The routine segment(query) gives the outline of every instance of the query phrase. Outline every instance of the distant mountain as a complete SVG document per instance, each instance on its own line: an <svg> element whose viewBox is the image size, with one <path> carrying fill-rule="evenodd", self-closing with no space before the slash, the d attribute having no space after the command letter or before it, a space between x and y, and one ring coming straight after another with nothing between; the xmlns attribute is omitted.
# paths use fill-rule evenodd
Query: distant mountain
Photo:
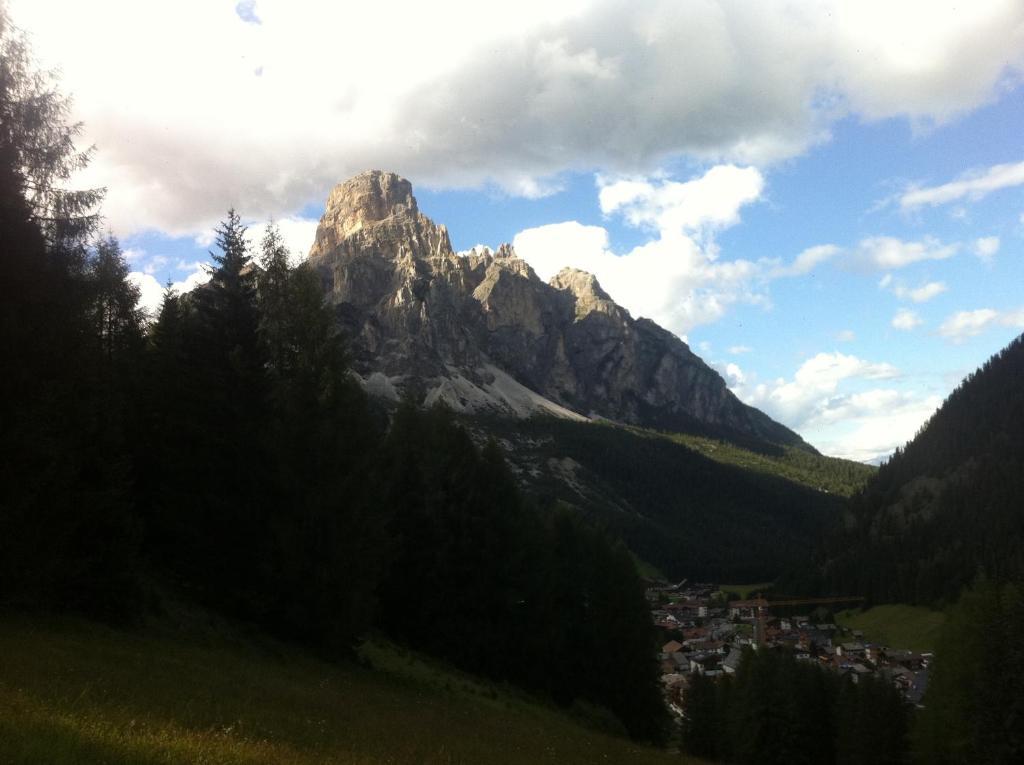
<svg viewBox="0 0 1024 765"><path fill-rule="evenodd" d="M811 575L815 588L863 594L878 602L891 601L936 604L953 600L980 572L996 580L1024 578L1024 336L1020 336L963 381L910 443L895 453L852 501L843 530L828 543Z"/></svg>
<svg viewBox="0 0 1024 765"><path fill-rule="evenodd" d="M446 229L420 213L409 182L394 174L370 170L339 185L331 192L308 261L321 274L325 289L352 341L353 366L371 393L394 401L407 394L427 404L442 400L459 413L495 413L519 417L541 413L574 420L601 419L670 431L684 431L814 450L794 432L737 399L719 375L692 352L684 342L648 319L634 318L605 293L592 275L567 268L545 284L509 245L456 255Z"/></svg>

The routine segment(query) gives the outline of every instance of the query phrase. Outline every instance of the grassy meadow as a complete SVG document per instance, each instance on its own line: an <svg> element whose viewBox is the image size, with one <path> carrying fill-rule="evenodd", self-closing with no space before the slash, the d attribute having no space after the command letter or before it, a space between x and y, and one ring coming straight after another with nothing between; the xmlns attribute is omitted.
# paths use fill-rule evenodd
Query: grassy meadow
<svg viewBox="0 0 1024 765"><path fill-rule="evenodd" d="M846 610L836 614L837 623L852 630L859 630L863 632L866 640L896 648L903 648L923 652L934 651L938 636L945 621L945 613L926 608L899 604L878 605L866 610Z"/></svg>
<svg viewBox="0 0 1024 765"><path fill-rule="evenodd" d="M762 474L780 477L815 489L843 496L850 496L863 486L875 471L874 467L847 460L809 453L791 446L781 447L776 454L754 451L726 441L686 433L659 433L655 435L680 444L720 463L733 465ZM634 432L649 432L634 428Z"/></svg>
<svg viewBox="0 0 1024 765"><path fill-rule="evenodd" d="M281 644L231 633L197 633L184 637L158 630L125 631L68 619L45 620L0 616L0 764L199 763L273 763L277 764L350 763L361 765L531 763L680 763L679 756L640 746L596 729L605 718L597 710L578 710L576 717L532 700L522 694L450 670L387 643L371 643L363 648L362 663L343 665L322 662Z"/></svg>
<svg viewBox="0 0 1024 765"><path fill-rule="evenodd" d="M725 594L735 594L741 599L748 599L760 593L763 594L768 592L773 585L771 581L762 583L748 584L723 584L719 586L719 592Z"/></svg>

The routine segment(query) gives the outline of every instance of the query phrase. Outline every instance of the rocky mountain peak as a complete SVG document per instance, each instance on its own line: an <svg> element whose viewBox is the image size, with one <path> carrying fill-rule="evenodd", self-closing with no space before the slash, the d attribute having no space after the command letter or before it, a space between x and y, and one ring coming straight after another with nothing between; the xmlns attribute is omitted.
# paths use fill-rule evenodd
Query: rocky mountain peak
<svg viewBox="0 0 1024 765"><path fill-rule="evenodd" d="M329 195L324 218L331 217L341 236L348 236L365 227L395 216L402 216L414 219L418 214L417 204L412 192L412 186L410 182L394 173L372 170L362 173L336 186Z"/></svg>
<svg viewBox="0 0 1024 765"><path fill-rule="evenodd" d="M596 310L605 313L626 313L624 309L618 306L602 288L594 275L585 271L568 267L563 269L549 281L549 285L553 288L571 293L575 299L576 315L578 319L583 317Z"/></svg>
<svg viewBox="0 0 1024 765"><path fill-rule="evenodd" d="M634 319L610 298L592 274L567 267L546 284L506 243L494 251L483 247L455 255L446 230L419 211L409 181L392 173L369 171L338 185L330 194L308 261L321 275L326 294L351 342L354 368L372 392L393 399L406 392L427 401L443 400L458 411L493 410L516 416L539 412L561 416L593 416L667 430L709 427L774 442L805 445L797 435L735 398L719 375L689 350L681 340L652 322Z"/></svg>
<svg viewBox="0 0 1024 765"><path fill-rule="evenodd" d="M321 218L309 256L312 261L323 258L346 262L365 257L389 259L424 259L437 256L446 257L453 255L447 228L436 224L420 212L409 181L394 173L371 169L336 186L329 195L325 211Z"/></svg>

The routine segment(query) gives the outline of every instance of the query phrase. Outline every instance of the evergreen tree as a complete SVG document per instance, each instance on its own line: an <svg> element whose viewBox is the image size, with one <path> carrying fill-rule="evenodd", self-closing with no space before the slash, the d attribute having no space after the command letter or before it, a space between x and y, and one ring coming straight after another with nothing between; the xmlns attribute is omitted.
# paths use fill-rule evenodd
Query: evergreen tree
<svg viewBox="0 0 1024 765"><path fill-rule="evenodd" d="M269 380L269 416L265 447L274 467L274 499L270 535L275 570L266 579L278 602L276 613L282 628L330 650L346 650L368 626L373 612L375 583L381 564L382 518L372 510L364 476L377 449L375 428L363 393L349 374L344 346L316 274L304 265L294 269L288 267L288 253L275 226L270 225L261 245L263 269L259 276L259 335L266 355Z"/></svg>
<svg viewBox="0 0 1024 765"><path fill-rule="evenodd" d="M35 70L24 37L12 28L4 7L0 6L0 346L6 363L0 393L0 601L27 606L54 606L115 616L131 610L134 600L132 563L134 543L127 463L123 449L129 361L126 348L114 344L140 331L129 314L119 326L99 327L95 320L108 290L130 290L121 273L99 269L116 263L117 256L90 256L86 245L100 193L64 191L59 187L89 156L74 149L77 126L67 124L68 103L53 86L52 78Z"/></svg>
<svg viewBox="0 0 1024 765"><path fill-rule="evenodd" d="M35 67L25 35L12 24L4 4L0 4L0 142L11 155L9 159L20 175L19 187L27 200L31 216L51 247L67 248L86 241L99 222L98 207L104 195L104 189L68 190L66 185L73 175L88 164L93 149L81 150L75 146L82 129L81 123L70 123L71 100L59 92L54 74Z"/></svg>
<svg viewBox="0 0 1024 765"><path fill-rule="evenodd" d="M810 765L868 763L905 763L907 755L907 713L900 695L886 683L869 679L854 683L814 664L799 661L783 649L745 650L737 674L718 679L713 685L707 678L693 678L684 701L687 717L683 727L683 743L689 753L727 763L806 763Z"/></svg>
<svg viewBox="0 0 1024 765"><path fill-rule="evenodd" d="M123 362L140 354L144 335L143 330L144 319L142 310L138 306L140 291L128 278L129 270L117 240L111 235L99 242L89 265L89 276L93 292L91 315L94 335L99 343L99 354L105 367L104 376L110 377Z"/></svg>
<svg viewBox="0 0 1024 765"><path fill-rule="evenodd" d="M258 294L260 310L260 331L269 354L272 368L281 370L287 364L286 353L288 349L287 322L289 315L289 297L291 281L291 271L288 261L289 254L276 224L271 222L267 227L260 245L260 265L262 269L258 281Z"/></svg>
<svg viewBox="0 0 1024 765"><path fill-rule="evenodd" d="M150 419L146 443L154 444L162 434L172 451L166 462L150 463L144 471L153 527L150 537L162 551L164 563L208 602L258 619L267 606L257 573L266 561L270 472L264 438L268 415L267 363L260 337L254 273L240 217L232 209L217 230L218 253L210 253L215 263L209 283L184 296L166 299L154 330L153 389L163 394L157 404L162 414Z"/></svg>
<svg viewBox="0 0 1024 765"><path fill-rule="evenodd" d="M1024 653L1019 646L1019 637L1024 626L1024 598L1020 586L982 579L962 596L949 615L940 637L922 712L915 728L916 753L920 762L955 765L980 762L999 764L1020 762L1024 756Z"/></svg>
<svg viewBox="0 0 1024 765"><path fill-rule="evenodd" d="M691 676L685 695L682 735L686 751L692 755L714 761L717 759L720 747L719 743L723 735L722 722L719 715L718 700L715 681L701 674Z"/></svg>
<svg viewBox="0 0 1024 765"><path fill-rule="evenodd" d="M880 679L868 677L860 679L856 685L849 681L842 682L838 710L838 732L836 761L838 765L898 765L907 761L907 742L909 718L909 711L906 705L890 686Z"/></svg>

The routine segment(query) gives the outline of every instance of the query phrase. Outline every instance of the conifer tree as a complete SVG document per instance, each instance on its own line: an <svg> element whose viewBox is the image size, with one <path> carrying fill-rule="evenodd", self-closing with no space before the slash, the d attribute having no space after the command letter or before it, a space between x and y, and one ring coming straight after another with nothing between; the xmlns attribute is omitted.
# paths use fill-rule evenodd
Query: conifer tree
<svg viewBox="0 0 1024 765"><path fill-rule="evenodd" d="M1002 585L989 579L981 579L965 592L951 610L939 640L922 711L914 731L918 762L945 765L980 762L1001 764L1020 762L1024 754L1024 654L1019 646L1019 637L1024 629L1024 591L1015 584Z"/></svg>
<svg viewBox="0 0 1024 765"><path fill-rule="evenodd" d="M275 616L281 629L301 636L327 651L347 651L367 626L372 615L377 572L381 564L380 514L369 511L365 474L377 443L364 395L349 374L344 346L316 274L304 265L290 269L287 250L276 226L270 225L261 243L261 270L258 281L259 330L268 376L268 418L265 442L273 469L273 506L269 539L276 573L266 588L277 600Z"/></svg>
<svg viewBox="0 0 1024 765"><path fill-rule="evenodd" d="M0 3L0 143L9 151L21 177L19 186L29 205L32 219L43 233L49 246L66 248L84 243L99 223L98 208L106 191L102 188L71 190L65 186L73 175L88 164L93 148L79 149L75 144L82 131L82 124L70 122L71 100L58 90L54 73L38 69L34 64L26 36L11 23L5 3Z"/></svg>
<svg viewBox="0 0 1024 765"><path fill-rule="evenodd" d="M90 260L88 276L92 294L90 317L99 356L102 360L102 375L108 379L113 375L123 374L138 361L137 357L141 350L144 334L144 318L142 310L138 306L140 291L128 278L129 270L117 239L108 235L98 243Z"/></svg>
<svg viewBox="0 0 1024 765"><path fill-rule="evenodd" d="M719 741L722 735L721 723L717 702L716 686L713 680L700 673L691 676L685 695L682 735L686 750L689 754L715 761L719 750Z"/></svg>
<svg viewBox="0 0 1024 765"><path fill-rule="evenodd" d="M69 102L57 90L50 75L36 70L24 36L12 27L4 6L0 5L0 342L5 365L0 396L0 601L36 606L55 605L109 615L131 608L133 537L123 441L124 369L103 363L102 334L95 322L99 285L125 287L120 273L98 281L86 246L101 191L66 191L62 184L88 161L88 154L74 148L79 126L68 124ZM127 337L131 316L124 325L106 338Z"/></svg>

